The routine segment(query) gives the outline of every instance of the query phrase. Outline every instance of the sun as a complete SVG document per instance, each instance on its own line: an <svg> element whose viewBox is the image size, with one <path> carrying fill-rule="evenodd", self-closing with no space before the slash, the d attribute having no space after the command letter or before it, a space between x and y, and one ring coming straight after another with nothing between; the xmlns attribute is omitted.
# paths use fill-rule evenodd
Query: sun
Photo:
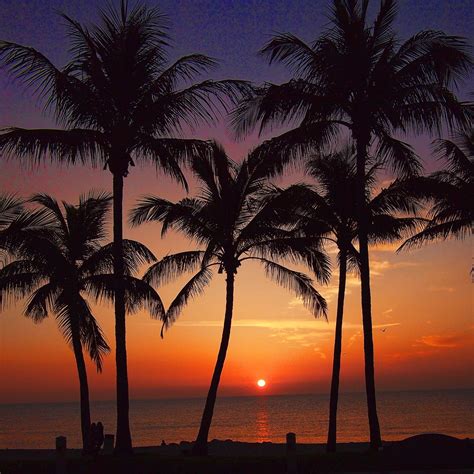
<svg viewBox="0 0 474 474"><path fill-rule="evenodd" d="M258 387L262 388L266 386L266 381L263 379L259 379L257 382Z"/></svg>

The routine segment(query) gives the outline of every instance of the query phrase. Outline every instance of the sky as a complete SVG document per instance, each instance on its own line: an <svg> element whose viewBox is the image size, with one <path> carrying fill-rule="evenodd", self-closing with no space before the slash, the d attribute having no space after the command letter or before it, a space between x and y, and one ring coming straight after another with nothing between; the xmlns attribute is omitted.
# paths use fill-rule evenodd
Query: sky
<svg viewBox="0 0 474 474"><path fill-rule="evenodd" d="M374 335L377 386L379 390L443 389L474 387L473 355L474 321L472 314L471 241L433 243L415 251L395 253L396 246L382 246L371 250ZM220 395L252 395L263 392L255 384L260 377L266 380L265 394L329 392L337 285L337 267L328 287L317 287L329 303L328 322L315 320L294 296L265 278L262 268L246 263L237 274L233 331L220 389ZM292 32L308 42L318 37L327 23L328 4L327 0L303 1L264 0L244 1L147 1L148 5L156 5L171 19L173 44L169 59L196 52L207 54L220 60L221 66L209 77L247 79L259 84L265 81L279 82L289 79L285 69L267 65L257 52L275 32ZM134 398L191 397L206 395L219 344L224 310L224 276L216 274L205 295L190 302L177 323L160 339L160 323L141 313L128 317L127 330L130 394ZM78 384L72 351L62 338L53 316L37 325L23 316L24 302L1 309L0 320L0 403L71 400L78 400ZM68 60L65 28L56 12L60 10L81 21L90 22L95 20L100 1L3 0L0 18L0 38L35 47L61 66ZM35 192L45 192L74 203L80 194L91 189L111 190L110 172L82 167L63 168L47 163L34 169L26 163L6 162L0 156L0 190L27 196ZM402 39L421 29L441 29L448 33L466 36L473 45L474 0L401 0L396 26ZM348 281L342 353L341 390L363 391L364 380L359 281L352 274ZM34 97L0 71L0 127L15 125L23 127L50 127L55 125ZM149 169L137 165L125 180L125 207L127 211L143 194L153 194L170 199L181 199L186 193L171 181ZM195 248L194 244L173 233L161 240L159 224L148 224L136 229L125 228L125 237L142 241L159 257L177 251ZM231 157L238 161L261 139L255 135L236 143L223 118L216 127L197 130L198 138L215 138L223 143ZM97 374L89 363L91 399L113 399L115 376L113 352L105 361L103 374ZM440 165L430 156L430 137L408 137L422 157L428 172ZM114 324L112 307L93 307L113 349ZM184 279L159 289L165 303L170 303ZM474 89L473 76L459 91L461 98ZM197 190L191 181L191 194ZM285 183L302 177L292 176Z"/></svg>

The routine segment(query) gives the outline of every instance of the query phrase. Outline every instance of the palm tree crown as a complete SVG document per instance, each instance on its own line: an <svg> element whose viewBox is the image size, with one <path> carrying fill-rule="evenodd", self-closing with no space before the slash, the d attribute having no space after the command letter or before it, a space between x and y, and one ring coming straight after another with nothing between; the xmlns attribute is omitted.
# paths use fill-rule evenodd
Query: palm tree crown
<svg viewBox="0 0 474 474"><path fill-rule="evenodd" d="M336 244L339 252L344 251L353 267L356 271L358 264L357 237L358 233L356 200L357 184L356 159L351 148L347 147L335 152L317 154L309 160L306 166L307 174L314 178L316 184L310 188L301 188L302 196L297 199L304 204L299 211L301 230L310 235L323 236ZM369 230L369 241L373 244L401 240L404 235L414 232L423 220L412 216L418 213L421 206L421 199L412 191L412 182L398 179L394 181L386 188L378 190L377 171L381 170L379 165L371 165L365 175L366 189L366 210L368 214Z"/></svg>
<svg viewBox="0 0 474 474"><path fill-rule="evenodd" d="M433 203L428 215L430 220L422 231L407 240L400 248L407 248L421 245L426 242L437 239L445 239L449 237L463 238L471 233L474 223L474 208L472 200L474 193L474 128L463 131L458 131L451 140L441 139L435 141L435 152L448 162L446 168L432 174L426 178L422 177L414 179L412 184L415 192Z"/></svg>
<svg viewBox="0 0 474 474"><path fill-rule="evenodd" d="M30 201L40 205L41 209L48 212L49 224L41 229L23 235L15 250L11 249L12 261L0 270L0 294L20 298L29 296L24 313L38 323L51 313L55 314L60 328L66 340L71 343L73 325L77 323L80 329L81 342L87 349L98 370L102 370L102 359L109 349L102 332L84 296L99 300L113 297L112 260L112 244L101 246L105 237L105 219L110 206L110 196L103 194L93 194L82 196L78 206L64 203L64 212L56 200L50 196L41 194L33 197ZM146 305L154 317L161 318L165 315L160 298L153 289L131 275L143 264L154 261L154 256L147 248L138 242L127 240L125 244L127 252L126 267L129 308L136 310ZM140 294L135 294L136 288Z"/></svg>
<svg viewBox="0 0 474 474"><path fill-rule="evenodd" d="M262 264L267 274L302 297L306 306L315 315L325 314L327 304L312 285L311 280L303 274L285 267L277 260L284 259L309 266L320 282L327 282L329 275L329 263L321 248L321 242L304 237L302 233L285 226L289 219L293 208L291 196L296 194L296 185L275 196L271 187L262 191L263 179L259 178L247 161L238 166L228 158L223 150L216 146L210 158L203 157L192 161L192 171L203 187L198 198L186 198L176 203L152 196L143 199L131 214L131 224L137 225L147 221L162 221L162 236L170 229L175 229L204 246L204 250L184 252L168 256L151 266L144 276L145 280L156 285L164 283L186 271L199 270L170 305L166 314L165 329L173 322L189 298L201 292L210 281L213 267L217 267L220 273L236 274L242 262L246 260L256 260Z"/></svg>
<svg viewBox="0 0 474 474"><path fill-rule="evenodd" d="M215 116L218 105L227 106L241 94L249 90L248 84L242 81L205 81L182 87L216 64L214 60L198 53L185 56L170 64L168 60L167 19L157 10L137 5L130 11L125 0L118 11L113 8L101 12L101 24L88 28L62 13L69 30L71 60L62 68L58 68L39 52L32 48L5 41L0 41L0 62L15 76L39 95L64 129L30 130L16 128L4 129L0 139L0 149L21 156L31 156L38 160L48 154L52 159L62 162L91 162L95 165L100 163L126 176L129 167L137 158L153 162L159 168L184 183L184 177L179 168L178 161L195 153L206 145L201 141L169 138L184 126L192 127L201 121L210 122Z"/></svg>
<svg viewBox="0 0 474 474"><path fill-rule="evenodd" d="M260 51L272 62L280 62L287 66L294 75L293 80L280 85L268 84L259 89L254 96L241 102L234 114L234 123L238 133L246 133L259 124L261 132L277 124L298 124L296 128L264 143L258 152L274 155L275 162L288 162L308 150L320 147L332 141L342 128L348 128L354 138L376 146L375 156L398 172L410 174L418 171L420 166L416 155L410 145L395 137L400 133L441 131L443 124L469 123L468 109L458 101L450 88L471 70L472 64L466 39L430 30L422 31L401 43L392 29L398 6L395 0L382 0L375 20L369 26L367 16L368 0L334 0L330 28L310 46L292 34L277 35Z"/></svg>

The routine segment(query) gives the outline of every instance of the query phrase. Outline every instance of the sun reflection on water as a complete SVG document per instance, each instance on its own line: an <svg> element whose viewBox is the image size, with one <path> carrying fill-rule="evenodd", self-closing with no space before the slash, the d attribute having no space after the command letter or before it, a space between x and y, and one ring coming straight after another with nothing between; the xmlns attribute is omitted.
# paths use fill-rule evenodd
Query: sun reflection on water
<svg viewBox="0 0 474 474"><path fill-rule="evenodd" d="M258 401L258 408L256 418L256 440L258 443L271 441L270 440L269 420L266 399L263 398Z"/></svg>

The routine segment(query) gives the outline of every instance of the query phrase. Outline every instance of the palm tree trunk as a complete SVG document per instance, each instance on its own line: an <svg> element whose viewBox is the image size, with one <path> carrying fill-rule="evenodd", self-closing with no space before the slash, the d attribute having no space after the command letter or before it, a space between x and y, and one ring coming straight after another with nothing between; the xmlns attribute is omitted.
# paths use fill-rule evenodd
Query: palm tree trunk
<svg viewBox="0 0 474 474"><path fill-rule="evenodd" d="M346 250L340 251L339 272L339 284L335 334L335 338L331 387L330 398L329 423L327 444L326 448L327 452L336 452L337 413L339 386L339 382L341 359L342 333L343 317L347 267L347 259Z"/></svg>
<svg viewBox="0 0 474 474"><path fill-rule="evenodd" d="M83 448L83 452L87 452L89 448L89 436L91 423L89 395L88 382L86 369L77 321L72 321L71 330L72 342L78 374L80 390L80 405L81 427L82 440Z"/></svg>
<svg viewBox="0 0 474 474"><path fill-rule="evenodd" d="M366 136L361 139L360 135L357 139L357 201L358 223L358 233L360 260L361 296L364 342L366 391L370 434L370 443L371 449L376 450L382 445L376 403L374 359L374 354L372 328L371 303L370 278L370 270L368 244L368 225L366 207L365 186L365 170L367 151L369 140Z"/></svg>
<svg viewBox="0 0 474 474"><path fill-rule="evenodd" d="M113 245L114 263L113 267L116 280L115 295L115 328L116 350L116 392L117 414L117 425L115 451L117 453L130 453L132 450L132 446L129 422L129 403L127 357L126 350L125 294L123 282L124 273L123 250L123 175L119 172L113 172Z"/></svg>
<svg viewBox="0 0 474 474"><path fill-rule="evenodd" d="M199 432L192 450L193 455L202 456L207 455L207 445L209 432L212 420L213 414L219 383L225 360L230 337L233 309L234 287L234 275L233 271L228 271L226 281L226 304L224 324L220 347L205 406L201 421Z"/></svg>

